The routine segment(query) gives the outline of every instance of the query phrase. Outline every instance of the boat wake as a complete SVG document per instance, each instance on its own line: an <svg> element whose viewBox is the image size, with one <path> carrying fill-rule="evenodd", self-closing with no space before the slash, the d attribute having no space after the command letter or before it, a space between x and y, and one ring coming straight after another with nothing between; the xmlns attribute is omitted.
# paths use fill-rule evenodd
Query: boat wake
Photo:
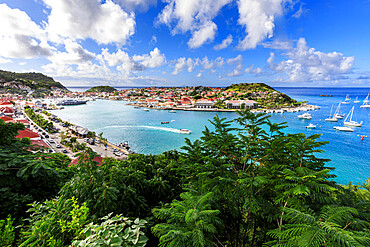
<svg viewBox="0 0 370 247"><path fill-rule="evenodd" d="M142 125L138 126L134 126L120 125L115 125L111 126L108 126L100 128L99 127L99 131L101 129L120 128L128 128L145 129L150 129L163 131L177 133L181 133L179 129L163 127L151 126Z"/></svg>

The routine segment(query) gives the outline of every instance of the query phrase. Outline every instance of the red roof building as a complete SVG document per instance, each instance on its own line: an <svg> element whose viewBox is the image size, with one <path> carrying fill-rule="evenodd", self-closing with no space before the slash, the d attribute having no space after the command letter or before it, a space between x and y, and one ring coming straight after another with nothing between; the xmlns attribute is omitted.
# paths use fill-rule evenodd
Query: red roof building
<svg viewBox="0 0 370 247"><path fill-rule="evenodd" d="M3 121L7 122L11 120L12 120L14 119L8 116L0 116L0 119L5 120Z"/></svg>
<svg viewBox="0 0 370 247"><path fill-rule="evenodd" d="M31 140L31 144L35 146L49 148L49 146L42 140Z"/></svg>
<svg viewBox="0 0 370 247"><path fill-rule="evenodd" d="M4 113L6 115L10 116L14 114L14 110L12 108L8 107L0 107L0 112Z"/></svg>
<svg viewBox="0 0 370 247"><path fill-rule="evenodd" d="M29 129L24 129L26 130L19 130L18 132L19 134L15 137L18 138L25 138L27 137L31 139L31 141L34 140L41 140L41 138L39 134L34 132Z"/></svg>

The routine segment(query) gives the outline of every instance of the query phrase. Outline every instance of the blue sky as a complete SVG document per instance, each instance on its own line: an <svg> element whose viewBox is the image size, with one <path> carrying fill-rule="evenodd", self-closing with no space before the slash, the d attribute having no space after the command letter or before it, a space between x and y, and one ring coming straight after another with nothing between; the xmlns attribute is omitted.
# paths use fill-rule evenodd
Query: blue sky
<svg viewBox="0 0 370 247"><path fill-rule="evenodd" d="M86 86L101 85L124 86L178 86L191 85L226 86L232 83L249 82L264 82L273 86L323 86L370 87L370 0L333 0L319 1L295 0L81 0L1 0L0 5L0 69L21 72L41 72L53 77L67 86Z"/></svg>

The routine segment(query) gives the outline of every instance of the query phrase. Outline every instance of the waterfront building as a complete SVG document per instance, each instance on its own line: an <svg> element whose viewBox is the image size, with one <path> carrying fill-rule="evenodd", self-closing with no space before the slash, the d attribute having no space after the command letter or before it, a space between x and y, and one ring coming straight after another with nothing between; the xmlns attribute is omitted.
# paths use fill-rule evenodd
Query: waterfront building
<svg viewBox="0 0 370 247"><path fill-rule="evenodd" d="M215 101L214 103L214 101L204 100L206 99L201 99L199 100L194 103L194 107L197 108L214 108Z"/></svg>
<svg viewBox="0 0 370 247"><path fill-rule="evenodd" d="M230 109L242 109L244 104L244 108L247 108L252 109L257 107L258 105L258 103L256 101L252 100L226 100L225 103L227 108Z"/></svg>

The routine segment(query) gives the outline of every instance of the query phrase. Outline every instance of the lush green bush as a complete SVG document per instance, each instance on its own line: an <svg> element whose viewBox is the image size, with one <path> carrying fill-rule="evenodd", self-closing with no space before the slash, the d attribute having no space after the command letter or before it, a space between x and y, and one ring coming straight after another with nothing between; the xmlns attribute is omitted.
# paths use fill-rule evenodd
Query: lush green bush
<svg viewBox="0 0 370 247"><path fill-rule="evenodd" d="M0 240L1 246L8 247L13 246L15 239L14 221L14 220L10 215L4 220L0 220Z"/></svg>

